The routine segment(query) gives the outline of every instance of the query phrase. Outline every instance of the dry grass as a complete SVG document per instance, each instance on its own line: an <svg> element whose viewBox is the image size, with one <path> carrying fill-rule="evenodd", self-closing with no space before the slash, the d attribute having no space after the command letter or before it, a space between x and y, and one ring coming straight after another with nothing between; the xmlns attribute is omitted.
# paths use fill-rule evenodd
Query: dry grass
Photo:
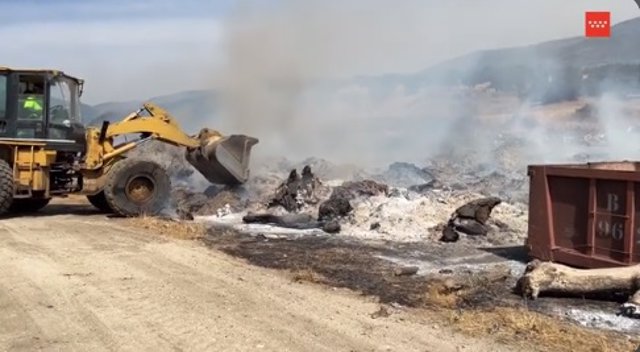
<svg viewBox="0 0 640 352"><path fill-rule="evenodd" d="M296 270L291 272L291 280L298 283L302 282L317 283L321 283L325 282L325 278L320 274L310 269L302 269Z"/></svg>
<svg viewBox="0 0 640 352"><path fill-rule="evenodd" d="M453 328L475 337L483 337L490 336L497 341L529 348L537 348L541 351L568 352L574 351L597 352L606 352L633 351L638 347L639 341L633 341L619 334L586 328L562 320L557 317L553 317L521 308L497 307L492 309L472 310L457 312L449 310L447 317Z"/></svg>
<svg viewBox="0 0 640 352"><path fill-rule="evenodd" d="M141 217L127 219L128 223L136 227L144 229L155 233L174 238L186 240L192 240L202 238L206 233L206 227L202 224L186 221L180 221L143 216Z"/></svg>
<svg viewBox="0 0 640 352"><path fill-rule="evenodd" d="M457 283L452 280L432 280L427 288L427 291L424 296L422 301L425 306L440 308L447 308L451 309L457 306L461 297L468 292L468 289Z"/></svg>
<svg viewBox="0 0 640 352"><path fill-rule="evenodd" d="M634 351L640 344L640 340L631 340L621 334L586 328L564 320L558 317L553 317L520 307L503 307L455 309L461 300L472 291L443 281L430 285L425 297L424 302L427 307L431 308L428 313L431 317L435 315L448 322L453 329L460 332L473 337L488 337L499 342L524 348L542 351L565 352L577 351L594 352L605 352Z"/></svg>

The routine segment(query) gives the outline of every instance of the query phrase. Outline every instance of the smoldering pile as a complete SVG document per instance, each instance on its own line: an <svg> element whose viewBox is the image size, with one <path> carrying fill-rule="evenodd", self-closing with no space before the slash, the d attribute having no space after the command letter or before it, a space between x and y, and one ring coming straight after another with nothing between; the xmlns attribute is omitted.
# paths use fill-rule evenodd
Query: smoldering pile
<svg viewBox="0 0 640 352"><path fill-rule="evenodd" d="M452 183L440 181L435 175L444 174L440 169L420 168L410 163L394 163L382 172L368 174L362 171L354 172L349 180L331 179L322 179L316 175L310 165L304 165L301 169L293 168L287 173L280 171L280 183L274 185L275 177L271 174L258 176L240 189L219 191L189 198L191 204L197 203L198 209L190 209L199 221L206 221L212 224L236 225L249 233L255 223L263 232L268 225L274 233L281 229L309 230L313 229L327 233L373 240L386 240L404 242L445 240L443 233L453 230L457 236L456 240L484 241L491 244L522 243L526 230L526 208L521 204L510 204L501 200L481 216L482 222L471 228L469 219L461 221L467 226L460 226L460 221L452 216L468 203L485 199L486 195ZM325 172L331 167L325 167Z"/></svg>
<svg viewBox="0 0 640 352"><path fill-rule="evenodd" d="M252 176L246 184L235 187L211 186L185 161L181 150L161 143L150 143L138 150L148 149L143 155L163 155L158 161L170 171L174 186L169 213L184 220L205 221L213 225L220 224L243 227L246 231L253 231L255 225L271 227L273 231L286 228L297 230L316 230L321 232L374 240L407 241L482 241L495 244L522 243L526 233L528 185L525 166L521 157L524 146L512 137L504 136L497 140L489 157L467 153L449 154L445 153L428 160L421 166L406 162L395 162L381 170L364 170L352 165L336 165L320 158L310 158L297 163L285 159L263 160L252 165ZM479 203L491 205L477 207Z"/></svg>
<svg viewBox="0 0 640 352"><path fill-rule="evenodd" d="M461 191L446 191L435 189L423 194L419 194L403 189L392 188L390 194L371 197L354 202L354 211L344 218L343 233L351 236L375 240L385 240L405 242L446 240L451 237L444 236L453 224L457 225L457 210L475 202L489 199L480 194ZM458 235L454 241L459 239L486 242L490 244L522 244L526 231L526 211L520 207L503 202L489 212L490 218L476 227L468 226L457 226L452 228Z"/></svg>

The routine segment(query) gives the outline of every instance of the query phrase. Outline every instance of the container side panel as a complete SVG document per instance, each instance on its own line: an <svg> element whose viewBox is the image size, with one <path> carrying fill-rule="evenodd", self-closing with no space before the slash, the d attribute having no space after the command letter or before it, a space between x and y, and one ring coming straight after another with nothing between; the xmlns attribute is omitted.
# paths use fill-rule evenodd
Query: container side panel
<svg viewBox="0 0 640 352"><path fill-rule="evenodd" d="M640 183L634 183L634 197L635 211L633 215L634 217L634 227L631 234L629 234L633 236L633 242L632 246L633 250L632 260L632 264L640 263Z"/></svg>
<svg viewBox="0 0 640 352"><path fill-rule="evenodd" d="M589 196L589 179L557 176L548 176L550 197L552 205L553 232L556 246L563 248L572 249L586 254L588 249L587 240L587 235Z"/></svg>
<svg viewBox="0 0 640 352"><path fill-rule="evenodd" d="M530 178L529 191L529 200L528 233L526 243L528 250L530 256L541 260L553 260L551 250L553 245L550 222L551 208L548 199L547 182L547 178L544 166L533 166L528 169L528 174Z"/></svg>
<svg viewBox="0 0 640 352"><path fill-rule="evenodd" d="M627 182L623 181L597 180L596 185L597 192L596 193L596 205L597 203L596 211L599 213L606 213L624 216L626 213Z"/></svg>
<svg viewBox="0 0 640 352"><path fill-rule="evenodd" d="M617 261L624 261L624 230L626 221L625 218L621 217L604 214L596 214L595 218L596 222L595 251L596 255L608 257Z"/></svg>
<svg viewBox="0 0 640 352"><path fill-rule="evenodd" d="M594 214L595 222L595 254L619 261L625 261L624 249L625 237L624 231L628 220L626 215L627 207L627 183L622 181L598 180L596 184L596 214Z"/></svg>

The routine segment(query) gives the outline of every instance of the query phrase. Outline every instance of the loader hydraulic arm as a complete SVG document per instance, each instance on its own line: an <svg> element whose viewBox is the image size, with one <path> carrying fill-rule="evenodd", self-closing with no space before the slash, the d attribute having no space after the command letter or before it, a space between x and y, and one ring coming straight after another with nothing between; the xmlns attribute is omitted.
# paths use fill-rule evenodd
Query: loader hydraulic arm
<svg viewBox="0 0 640 352"><path fill-rule="evenodd" d="M106 132L106 138L113 138L121 135L135 133L143 133L154 139L158 139L176 146L182 146L190 148L195 148L201 145L203 134L208 138L223 136L217 131L211 130L207 128L202 129L197 137L192 137L184 133L175 119L165 110L151 103L146 103L139 111L131 114L118 123L110 125ZM141 111L147 111L150 116L140 116Z"/></svg>
<svg viewBox="0 0 640 352"><path fill-rule="evenodd" d="M174 118L165 110L151 103L146 103L140 110L129 115L119 122L109 125L106 131L105 138L108 139L127 134L140 133L154 139L158 139L173 145L194 148L200 145L199 140L184 133ZM149 116L143 116L139 114L144 111L148 112ZM221 137L220 134L214 131L216 133Z"/></svg>
<svg viewBox="0 0 640 352"><path fill-rule="evenodd" d="M94 135L89 138L86 163L89 168L96 168L102 166L106 162L136 147L141 143L150 139L156 139L177 146L196 148L200 146L202 137L191 137L184 132L173 117L165 110L151 103L146 103L140 110L132 113L120 121L112 124L106 122L100 131L93 129L88 132ZM131 134L140 134L142 138L114 146L113 140L118 137ZM207 138L223 138L219 132L203 128L199 135L207 134ZM145 110L149 115L141 115Z"/></svg>
<svg viewBox="0 0 640 352"><path fill-rule="evenodd" d="M143 142L155 139L172 145L186 148L185 159L212 183L231 184L245 183L249 176L248 166L251 147L258 143L258 139L243 135L223 136L220 132L207 128L202 128L196 136L189 136L180 127L175 119L165 110L151 103L145 103L141 109L127 116L120 121L112 124L104 122L101 129L93 128L87 128L87 148L84 165L84 169L98 171L102 168L115 162L127 152L135 148ZM114 145L114 138L131 134L139 134L139 138L135 140Z"/></svg>

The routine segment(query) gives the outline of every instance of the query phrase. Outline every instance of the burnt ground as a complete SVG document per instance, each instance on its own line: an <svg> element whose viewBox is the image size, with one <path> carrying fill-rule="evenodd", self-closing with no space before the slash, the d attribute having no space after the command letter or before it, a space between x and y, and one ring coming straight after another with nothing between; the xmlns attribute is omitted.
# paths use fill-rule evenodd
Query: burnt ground
<svg viewBox="0 0 640 352"><path fill-rule="evenodd" d="M428 283L416 275L410 276L395 276L393 272L398 266L385 260L375 257L375 254L390 254L382 248L363 245L355 241L348 241L327 237L316 236L292 240L286 239L270 239L259 236L252 236L227 232L221 235L209 235L204 240L207 244L228 254L248 260L252 264L270 268L290 270L296 272L311 271L321 275L318 281L328 285L347 288L380 298L383 303L398 303L403 305L414 306L420 303L420 295L426 292Z"/></svg>
<svg viewBox="0 0 640 352"><path fill-rule="evenodd" d="M541 297L534 301L523 299L516 290L516 283L523 270L528 259L523 246L495 248L480 248L471 243L446 244L442 243L421 243L369 242L341 237L311 235L292 238L271 238L264 235L250 235L229 231L211 230L202 240L209 246L258 266L292 271L295 279L316 282L330 286L348 288L364 295L378 297L381 303L411 307L445 306L460 310L486 309L500 307L521 308L570 319L583 325L626 332L640 332L637 320L616 316L618 303L625 300L627 296L601 297ZM414 275L396 275L399 268L415 267L419 271Z"/></svg>

